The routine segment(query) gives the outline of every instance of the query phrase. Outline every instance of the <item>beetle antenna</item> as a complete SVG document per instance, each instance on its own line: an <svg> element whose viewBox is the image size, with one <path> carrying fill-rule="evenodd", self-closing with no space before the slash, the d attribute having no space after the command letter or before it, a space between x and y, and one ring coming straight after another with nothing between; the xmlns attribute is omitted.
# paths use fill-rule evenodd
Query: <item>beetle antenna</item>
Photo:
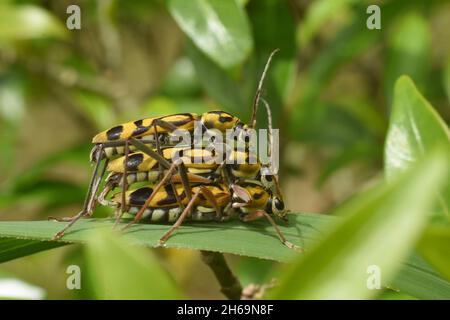
<svg viewBox="0 0 450 320"><path fill-rule="evenodd" d="M271 160L272 162L272 157L273 151L272 153L273 147L273 133L272 120L272 116L270 106L267 101L263 98L261 96L261 100L266 109L268 117L268 122L269 138L268 136L269 142L269 157Z"/></svg>
<svg viewBox="0 0 450 320"><path fill-rule="evenodd" d="M273 133L272 120L272 116L270 106L267 101L263 98L261 96L261 100L266 109L268 117L269 142L269 149L268 154L269 152L270 165L272 165L273 161L272 157L273 153ZM277 174L273 174L273 177L275 185L276 192L279 197L283 200L283 197L279 183L278 176Z"/></svg>
<svg viewBox="0 0 450 320"><path fill-rule="evenodd" d="M264 81L266 74L270 64L273 57L280 49L277 48L271 53L266 63L265 67L261 76L255 96L253 102L252 115L250 123L250 127L253 128L256 126L256 116L257 110L259 103L260 97L261 99L263 81Z"/></svg>

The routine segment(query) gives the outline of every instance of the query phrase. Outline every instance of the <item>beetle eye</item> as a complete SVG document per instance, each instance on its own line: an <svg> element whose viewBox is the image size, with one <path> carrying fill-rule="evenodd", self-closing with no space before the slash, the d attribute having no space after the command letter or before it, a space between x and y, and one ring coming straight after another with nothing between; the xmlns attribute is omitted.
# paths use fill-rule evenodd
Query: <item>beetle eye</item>
<svg viewBox="0 0 450 320"><path fill-rule="evenodd" d="M284 202L277 198L276 200L275 198L275 206L276 206L278 210L284 210Z"/></svg>
<svg viewBox="0 0 450 320"><path fill-rule="evenodd" d="M282 212L284 209L285 208L284 203L281 199L275 197L272 202L272 208L273 212Z"/></svg>

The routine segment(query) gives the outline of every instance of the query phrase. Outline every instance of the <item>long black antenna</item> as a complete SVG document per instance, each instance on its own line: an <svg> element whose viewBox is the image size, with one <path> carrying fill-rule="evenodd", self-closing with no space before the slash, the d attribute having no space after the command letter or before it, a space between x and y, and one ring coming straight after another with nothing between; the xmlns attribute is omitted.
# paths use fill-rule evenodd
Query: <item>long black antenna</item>
<svg viewBox="0 0 450 320"><path fill-rule="evenodd" d="M270 64L273 57L280 49L275 49L270 55L267 61L261 77L258 86L253 102L253 106L252 115L249 127L254 128L256 125L256 115L259 102L262 92L262 86L268 69Z"/></svg>

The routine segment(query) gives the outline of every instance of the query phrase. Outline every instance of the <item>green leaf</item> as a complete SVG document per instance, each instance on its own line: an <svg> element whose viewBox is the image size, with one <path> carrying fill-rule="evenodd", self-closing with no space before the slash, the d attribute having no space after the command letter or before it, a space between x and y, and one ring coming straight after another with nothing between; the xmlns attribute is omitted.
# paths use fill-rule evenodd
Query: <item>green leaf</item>
<svg viewBox="0 0 450 320"><path fill-rule="evenodd" d="M286 262L297 256L295 252L282 245L271 225L264 220L247 223L235 221L220 223L211 222L183 224L165 245L169 248L185 248L199 250L208 250ZM288 240L300 246L309 246L321 236L320 230L330 222L333 218L316 214L291 214L289 225L280 224L280 228ZM44 241L51 240L56 233L64 227L65 223L50 221L5 221L0 223L0 237L10 237ZM88 232L92 230L112 228L114 222L110 219L85 219L77 222L59 242L64 243L85 243L88 238ZM169 229L171 225L151 224L136 224L125 234L137 244L152 247L157 246L159 238Z"/></svg>
<svg viewBox="0 0 450 320"><path fill-rule="evenodd" d="M442 74L443 80L443 82L444 90L446 94L448 100L450 103L450 53L446 60L443 71L443 76Z"/></svg>
<svg viewBox="0 0 450 320"><path fill-rule="evenodd" d="M65 245L65 243L59 243L52 241L30 240L26 239L8 238L0 238L0 263L26 256L39 252L59 247Z"/></svg>
<svg viewBox="0 0 450 320"><path fill-rule="evenodd" d="M437 145L442 145L445 149L450 150L450 135L448 127L429 103L419 92L410 78L406 76L402 76L397 80L394 91L394 98L390 122L385 147L385 171L386 175L389 179L406 170L421 157L432 149ZM440 195L440 206L443 212L449 215L450 201L450 175L447 175L446 184Z"/></svg>
<svg viewBox="0 0 450 320"><path fill-rule="evenodd" d="M207 94L220 104L220 109L227 109L235 113L239 116L239 112L242 110L242 106L246 105L242 91L238 83L224 70L217 65L189 41L187 44L187 53L194 66L197 77Z"/></svg>
<svg viewBox="0 0 450 320"><path fill-rule="evenodd" d="M81 187L70 181L50 180L46 175L47 170L62 162L89 167L86 161L86 155L89 151L89 146L84 145L72 147L51 155L37 162L32 166L26 170L9 178L4 184L0 190L0 208L5 207L15 202L31 202L38 203L47 209L81 201L85 193L85 186Z"/></svg>
<svg viewBox="0 0 450 320"><path fill-rule="evenodd" d="M275 234L270 226L262 221L246 224L235 222L220 224L191 224L183 225L167 243L167 247L197 249L217 251L285 262L292 260L295 255L292 251L281 246ZM0 263L16 258L44 250L51 249L51 245L59 246L71 243L85 243L88 239L90 230L94 232L112 228L113 222L107 219L91 219L79 221L60 242L49 242L55 233L63 227L62 223L43 221L0 222L0 240L1 238ZM421 261L414 259L404 264L402 270L392 283L393 287L397 288L416 297L427 299L441 299L450 296L450 283L444 280ZM324 231L339 221L337 217L315 214L298 214L291 217L290 228L280 226L289 240L309 248L316 242L323 237ZM170 227L167 225L140 225L130 230L126 236L139 245L146 246L154 246L157 240ZM20 250L18 255L15 251L17 247L26 247L26 250ZM261 262L264 266L270 261Z"/></svg>
<svg viewBox="0 0 450 320"><path fill-rule="evenodd" d="M301 83L301 88L299 88L301 95L292 114L290 125L290 132L293 138L297 140L304 138L305 131L311 127L310 120L311 113L318 112L315 110L319 101L319 95L327 84L332 80L334 75L343 65L375 44L380 36L379 32L375 30L368 30L365 25L365 15L363 19L359 19L344 28L337 35L321 52L310 65L306 72L305 81ZM386 16L389 11L386 10ZM323 122L321 125L323 129Z"/></svg>
<svg viewBox="0 0 450 320"><path fill-rule="evenodd" d="M295 23L292 9L288 1L270 0L251 1L247 8L251 22L254 39L254 51L244 69L243 77L245 82L246 96L252 99L255 94L260 77L270 54L277 48L281 50L274 57L265 79L264 84L265 98L271 106L274 124L276 126L282 115L284 107L288 100L292 99L296 67L297 52L294 44L296 40L295 29ZM258 123L265 128L267 121L267 114L262 110L258 114ZM250 117L250 108L248 108L248 117Z"/></svg>
<svg viewBox="0 0 450 320"><path fill-rule="evenodd" d="M450 282L444 279L425 261L418 254L412 254L408 260L392 281L390 287L417 298L422 299L434 300L439 299L444 299L448 300L450 296Z"/></svg>
<svg viewBox="0 0 450 320"><path fill-rule="evenodd" d="M376 265L381 272L383 283L389 283L400 266L399 262L407 257L430 215L429 209L435 199L435 193L443 183L449 168L445 157L441 152L432 154L407 173L389 184L379 186L357 197L339 209L337 214L344 217L319 244L304 257L300 257L285 270L283 279L275 290L273 297L283 299L366 299L374 296L377 292L367 288L368 274L368 266Z"/></svg>
<svg viewBox="0 0 450 320"><path fill-rule="evenodd" d="M7 172L9 172L15 162L16 154L15 146L16 144L20 125L26 112L26 83L23 78L22 74L19 69L11 68L11 70L4 71L0 71L0 138L0 148L2 151L0 155L0 169L4 172L3 177L8 176Z"/></svg>
<svg viewBox="0 0 450 320"><path fill-rule="evenodd" d="M209 56L214 61L223 68L229 68L237 65L243 62L250 52L253 45L248 19L245 12L236 0L223 1L221 0L168 0L168 8L171 14L182 30L186 33L199 49Z"/></svg>
<svg viewBox="0 0 450 320"><path fill-rule="evenodd" d="M18 5L0 4L0 42L4 41L19 40L24 40L47 37L63 38L67 35L66 30L62 23L55 17L45 10L39 7L32 5Z"/></svg>
<svg viewBox="0 0 450 320"><path fill-rule="evenodd" d="M111 107L109 100L98 94L84 90L73 90L73 98L77 103L77 107L79 104L82 113L86 115L92 122L96 124L97 128L103 128L108 127L115 123L116 120L115 116L114 111Z"/></svg>
<svg viewBox="0 0 450 320"><path fill-rule="evenodd" d="M89 278L95 285L93 286L95 294L98 299L176 299L181 297L178 290L173 282L152 253L143 249L130 245L123 240L103 231L104 232L91 233L88 238L88 244L85 251L86 253Z"/></svg>
<svg viewBox="0 0 450 320"><path fill-rule="evenodd" d="M426 84L426 75L429 65L431 50L431 36L427 20L422 15L415 11L412 11L403 15L400 19L396 20L389 33L387 48L385 70L384 74L385 78L384 82L386 97L389 105L392 101L392 92L395 82L401 75L406 74L413 78L418 83L422 85Z"/></svg>
<svg viewBox="0 0 450 320"><path fill-rule="evenodd" d="M310 118L320 100L326 86L333 80L334 76L340 68L377 44L385 33L378 30L369 30L366 25L367 14L357 14L353 20L345 27L338 31L337 35L322 49L320 53L309 65L306 71L305 81L299 82L300 86L298 89L301 94L292 113L289 126L291 137L296 140L301 141L304 137L304 130L310 129ZM388 1L380 6L382 14L382 28L392 24L399 16L404 14L406 10L422 5L423 1L405 0ZM365 13L367 5L361 4L356 7L355 11L361 13ZM430 6L443 3L443 0L429 0L426 6ZM321 128L327 125L321 122Z"/></svg>
<svg viewBox="0 0 450 320"><path fill-rule="evenodd" d="M316 0L308 7L306 16L299 25L299 33L301 45L303 46L309 43L312 38L320 31L324 29L324 26L334 18L344 15L357 0Z"/></svg>
<svg viewBox="0 0 450 320"><path fill-rule="evenodd" d="M450 281L450 227L441 225L430 225L425 231L419 244L419 250L426 259L444 276Z"/></svg>

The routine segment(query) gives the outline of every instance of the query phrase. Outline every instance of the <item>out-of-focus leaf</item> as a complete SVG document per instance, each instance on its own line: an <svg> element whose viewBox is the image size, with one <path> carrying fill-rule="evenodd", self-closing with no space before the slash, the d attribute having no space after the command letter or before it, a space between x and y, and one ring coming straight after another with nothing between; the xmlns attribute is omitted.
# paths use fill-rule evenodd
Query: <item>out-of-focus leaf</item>
<svg viewBox="0 0 450 320"><path fill-rule="evenodd" d="M309 126L310 119L310 115L316 107L319 100L319 95L332 79L337 70L348 62L375 45L384 34L381 30L369 30L366 26L366 20L368 15L362 14L358 14L352 23L342 29L337 35L328 45L323 48L318 56L310 65L307 70L305 77L305 81L302 81L299 90L301 94L290 119L290 133L292 138L296 140L304 140L304 128ZM382 14L382 27L389 25L395 20L398 15L403 15L405 10L423 4L421 1L401 0L387 2L380 6ZM355 10L358 12L365 12L367 6L363 5L359 5ZM426 5L432 5L442 3L442 0L429 0Z"/></svg>
<svg viewBox="0 0 450 320"><path fill-rule="evenodd" d="M198 94L200 90L200 86L199 81L195 74L195 70L192 61L186 57L182 57L176 61L166 76L163 82L161 90L161 94L166 94L170 96L194 96Z"/></svg>
<svg viewBox="0 0 450 320"><path fill-rule="evenodd" d="M0 118L0 149L2 151L0 155L0 169L4 172L8 172L14 162L15 155L14 148L16 140L18 129L17 125L4 120ZM3 180L6 176L6 174L2 176L1 180Z"/></svg>
<svg viewBox="0 0 450 320"><path fill-rule="evenodd" d="M300 140L305 138L305 129L310 126L310 116L317 106L319 93L331 79L336 70L350 60L376 43L380 33L376 30L368 30L360 19L340 32L332 42L326 47L322 51L308 69L306 74L306 78L301 87L301 96L292 114L290 121L290 133L294 139Z"/></svg>
<svg viewBox="0 0 450 320"><path fill-rule="evenodd" d="M26 111L25 94L25 86L18 72L12 71L5 74L0 73L0 148L2 151L0 157L0 169L6 172L10 169L14 162L15 154L14 148L20 123Z"/></svg>
<svg viewBox="0 0 450 320"><path fill-rule="evenodd" d="M310 41L332 18L341 16L350 9L351 5L359 1L357 0L316 0L308 7L305 19L299 23L299 34L301 47L307 45Z"/></svg>
<svg viewBox="0 0 450 320"><path fill-rule="evenodd" d="M52 241L45 241L31 240L11 238L0 238L0 263L4 262L43 251L55 248L66 245L65 243L59 243Z"/></svg>
<svg viewBox="0 0 450 320"><path fill-rule="evenodd" d="M269 282L271 279L267 277L273 275L273 271L276 265L274 261L252 258L248 257L241 257L238 262L236 270L236 274L242 284L245 286L249 284L261 284Z"/></svg>
<svg viewBox="0 0 450 320"><path fill-rule="evenodd" d="M450 281L450 227L441 225L432 225L426 229L419 244L419 249L423 256L444 276Z"/></svg>
<svg viewBox="0 0 450 320"><path fill-rule="evenodd" d="M5 41L24 40L47 37L65 38L67 34L64 26L57 18L42 8L32 5L12 5L4 3L0 5L0 42Z"/></svg>
<svg viewBox="0 0 450 320"><path fill-rule="evenodd" d="M377 144L369 143L366 141L361 141L348 146L344 147L337 155L333 157L327 162L325 167L322 171L319 177L318 182L319 187L322 186L331 175L340 169L356 161L374 162L381 159L380 153L381 151Z"/></svg>
<svg viewBox="0 0 450 320"><path fill-rule="evenodd" d="M388 184L379 186L359 196L339 209L337 215L344 216L342 221L314 248L303 257L299 257L294 263L286 268L280 284L275 290L273 298L296 299L366 299L375 295L377 290L370 290L367 285L368 277L368 267L374 265L378 267L381 273L383 283L389 283L399 268L401 260L407 258L430 215L430 208L436 198L435 194L442 186L449 169L449 164L444 153L434 152L405 174Z"/></svg>
<svg viewBox="0 0 450 320"><path fill-rule="evenodd" d="M257 86L268 58L272 51L276 49L281 49L274 57L264 83L264 97L270 104L275 126L282 116L283 108L288 100L292 98L292 90L295 77L297 48L293 45L295 42L295 23L291 8L288 1L269 0L251 1L246 9L248 10L253 32L255 45L255 49L249 61L245 66L244 80L246 92L245 95L251 99L255 95ZM262 107L258 114L258 122L262 127L266 127L267 123L267 115ZM248 105L247 110L248 118L251 113L251 109Z"/></svg>
<svg viewBox="0 0 450 320"><path fill-rule="evenodd" d="M427 20L419 13L413 11L406 14L399 19L395 21L390 30L387 45L387 58L385 66L384 79L386 98L389 106L392 101L392 93L395 81L403 74L409 75L414 81L420 85L425 85L426 81L425 77L428 70L431 51L431 36Z"/></svg>
<svg viewBox="0 0 450 320"><path fill-rule="evenodd" d="M450 149L450 135L448 127L429 103L419 92L410 78L402 75L395 84L393 104L389 128L386 140L385 149L385 174L389 179L408 168L421 157L431 150L437 145L442 145L448 152ZM447 175L446 186L441 190L439 203L442 212L447 214L448 218L450 207L450 175ZM449 157L446 158L450 162Z"/></svg>
<svg viewBox="0 0 450 320"><path fill-rule="evenodd" d="M0 73L0 116L4 119L12 123L16 123L22 119L25 113L25 95L24 88L22 82L16 79L7 77L4 80Z"/></svg>
<svg viewBox="0 0 450 320"><path fill-rule="evenodd" d="M84 197L85 191L88 181L86 181L86 186L81 186L69 181L53 180L46 176L46 171L56 164L64 162L72 164L85 166L89 171L89 148L85 145L80 145L54 154L37 162L31 167L5 181L0 193L0 208L19 202L23 203L32 202L37 203L42 206L42 209L48 210L74 203L81 203Z"/></svg>
<svg viewBox="0 0 450 320"><path fill-rule="evenodd" d="M123 239L119 239L103 230L102 232L94 232L89 236L86 250L89 278L95 285L92 286L95 294L98 299L176 299L181 297L179 290L151 252L138 247L134 247L126 243Z"/></svg>
<svg viewBox="0 0 450 320"><path fill-rule="evenodd" d="M58 163L65 161L76 164L84 164L89 167L89 146L84 144L69 148L63 151L51 155L37 162L31 167L14 177L14 179L7 184L7 192L19 192L36 184L37 181L42 179L47 169Z"/></svg>
<svg viewBox="0 0 450 320"><path fill-rule="evenodd" d="M237 65L243 62L250 52L253 46L248 19L244 10L235 0L224 1L220 0L168 0L168 9L182 30L187 34L197 47L210 57L214 61L223 68L229 68Z"/></svg>
<svg viewBox="0 0 450 320"><path fill-rule="evenodd" d="M105 98L97 94L90 92L82 90L77 90L74 94L75 99L82 108L82 110L87 116L90 119L96 124L99 129L111 127L110 126L115 123L116 119L114 112L109 101Z"/></svg>
<svg viewBox="0 0 450 320"><path fill-rule="evenodd" d="M13 204L22 203L32 203L41 205L43 210L49 210L70 204L78 203L82 203L85 193L85 188L63 181L58 181L38 180L33 188L22 190L19 192L15 192L5 193L0 195L0 208Z"/></svg>
<svg viewBox="0 0 450 320"><path fill-rule="evenodd" d="M395 291L390 289L386 289L382 291L381 294L377 295L375 299L378 300L416 300L418 299L414 297L409 295L402 292Z"/></svg>
<svg viewBox="0 0 450 320"><path fill-rule="evenodd" d="M227 109L230 111L234 112L238 115L242 110L243 106L247 105L241 89L238 83L226 72L218 66L192 44L193 43L188 42L187 47L187 53L194 65L197 77L208 95L220 104L219 109Z"/></svg>
<svg viewBox="0 0 450 320"><path fill-rule="evenodd" d="M419 299L423 299L434 300L438 299L443 300L448 300L450 296L450 283L439 275L436 271L431 268L429 264L416 254L412 254L402 268L391 282L389 286L395 290L400 290L400 292L406 293Z"/></svg>
<svg viewBox="0 0 450 320"><path fill-rule="evenodd" d="M328 110L329 116L323 116L323 118L318 118L315 123L311 123L311 132L309 137L307 137L310 142L316 142L327 145L335 141L339 142L337 150L326 163L320 174L318 182L320 186L332 175L337 171L353 163L357 162L375 167L379 167L382 162L382 153L383 146L381 142L384 140L387 124L379 112L374 106L363 99L353 98L336 98L336 104L330 104ZM331 116L335 114L343 116ZM344 130L340 129L343 126Z"/></svg>
<svg viewBox="0 0 450 320"><path fill-rule="evenodd" d="M145 102L139 109L140 115L144 114L148 116L159 116L162 114L170 114L184 112L192 112L200 114L204 112L209 111L211 106L205 101L201 98L178 97L174 98L167 96L153 96Z"/></svg>
<svg viewBox="0 0 450 320"><path fill-rule="evenodd" d="M447 96L449 103L450 101L450 54L445 63L443 71L443 83L445 92Z"/></svg>
<svg viewBox="0 0 450 320"><path fill-rule="evenodd" d="M308 114L308 119L296 129L300 133L295 139L303 142L306 141L310 143L325 145L329 146L348 147L357 143L370 141L371 144L374 139L374 136L370 129L365 126L362 122L346 109L341 107L337 104L318 101L311 105Z"/></svg>

